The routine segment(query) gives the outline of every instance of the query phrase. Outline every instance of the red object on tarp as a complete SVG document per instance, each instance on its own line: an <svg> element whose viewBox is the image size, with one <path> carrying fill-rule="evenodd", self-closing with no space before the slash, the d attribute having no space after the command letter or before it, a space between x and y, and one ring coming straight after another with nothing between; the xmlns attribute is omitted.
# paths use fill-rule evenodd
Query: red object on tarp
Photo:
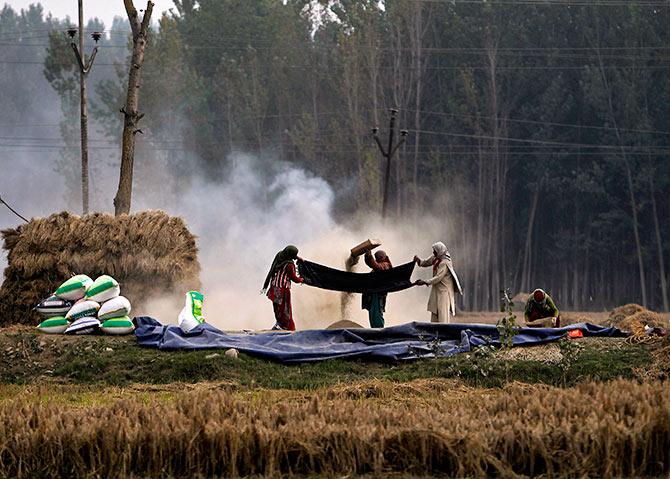
<svg viewBox="0 0 670 479"><path fill-rule="evenodd" d="M568 330L567 336L572 339L581 338L583 337L583 334L581 330L579 329L574 329L569 331Z"/></svg>

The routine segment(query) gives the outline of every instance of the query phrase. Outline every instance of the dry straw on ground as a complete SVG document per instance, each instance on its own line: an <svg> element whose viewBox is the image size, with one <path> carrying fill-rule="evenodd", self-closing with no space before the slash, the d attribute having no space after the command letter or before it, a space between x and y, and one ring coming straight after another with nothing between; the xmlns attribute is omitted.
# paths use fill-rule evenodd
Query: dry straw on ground
<svg viewBox="0 0 670 479"><path fill-rule="evenodd" d="M265 396L261 392L249 399L228 392L208 391L176 394L171 400L126 399L84 408L68 403L30 402L19 396L0 404L0 477L66 477L83 476L108 477L174 477L195 476L218 477L304 475L382 474L400 472L417 475L441 475L457 477L507 477L545 475L549 477L629 477L666 476L670 470L670 401L666 384L619 381L603 384L586 384L569 389L514 384L502 390L472 390L459 392L466 401L454 401L443 388L422 384L383 391L382 397L392 393L420 400L420 407L408 407L408 402L351 398L351 390L315 393L304 398Z"/></svg>
<svg viewBox="0 0 670 479"><path fill-rule="evenodd" d="M101 274L110 274L121 283L122 293L131 300L136 314L141 312L143 302L153 296L199 288L199 267L195 237L189 232L182 218L172 217L161 211L147 211L131 215L115 216L97 213L81 217L64 212L33 220L14 229L6 229L1 232L8 255L8 265L0 292L0 326L14 323L33 324L40 320L31 310L39 301L53 292L60 283L75 273L86 274L94 278Z"/></svg>
<svg viewBox="0 0 670 479"><path fill-rule="evenodd" d="M653 327L670 328L670 321L659 314L649 310L637 304L631 303L616 308L612 310L605 324L609 326L614 326L622 330L631 332L636 336L644 336L645 332L645 326Z"/></svg>

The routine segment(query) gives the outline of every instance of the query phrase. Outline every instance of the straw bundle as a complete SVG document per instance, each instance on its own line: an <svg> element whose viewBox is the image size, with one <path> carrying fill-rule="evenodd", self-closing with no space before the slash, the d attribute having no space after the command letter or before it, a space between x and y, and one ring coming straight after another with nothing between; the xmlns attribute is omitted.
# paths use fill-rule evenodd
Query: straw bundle
<svg viewBox="0 0 670 479"><path fill-rule="evenodd" d="M622 330L631 332L635 334L644 334L644 326L670 328L670 322L657 313L648 310L637 304L628 304L623 306L616 308L611 312L606 324L617 327Z"/></svg>
<svg viewBox="0 0 670 479"><path fill-rule="evenodd" d="M135 313L142 313L142 304L152 297L175 294L199 288L199 267L195 237L189 232L182 218L172 217L161 211L147 211L118 218L108 214L95 213L81 217L64 212L33 220L14 229L3 230L4 247L8 252L8 265L4 273L5 280L0 288L0 325L15 323L35 324L38 318L31 309L73 273L86 274L94 278L102 274L111 275L121 283L123 294L131 300Z"/></svg>

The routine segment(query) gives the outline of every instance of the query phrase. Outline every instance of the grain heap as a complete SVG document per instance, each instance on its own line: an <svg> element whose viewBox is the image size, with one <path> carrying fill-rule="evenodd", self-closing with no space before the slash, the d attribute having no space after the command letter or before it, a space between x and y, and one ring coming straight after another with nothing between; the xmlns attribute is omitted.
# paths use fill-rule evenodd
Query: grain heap
<svg viewBox="0 0 670 479"><path fill-rule="evenodd" d="M0 289L0 325L17 323L36 324L39 318L32 308L42 299L55 290L62 281L74 272L96 277L102 274L113 275L123 286L125 295L132 299L135 312L142 314L143 305L151 298L166 295L174 295L178 303L185 290L200 288L199 275L200 270L195 239L181 218L169 216L163 211L148 211L130 215L123 215L118 218L108 214L96 213L80 217L64 212L33 220L16 228L3 230L4 248L8 253L8 265L4 273L4 281Z"/></svg>

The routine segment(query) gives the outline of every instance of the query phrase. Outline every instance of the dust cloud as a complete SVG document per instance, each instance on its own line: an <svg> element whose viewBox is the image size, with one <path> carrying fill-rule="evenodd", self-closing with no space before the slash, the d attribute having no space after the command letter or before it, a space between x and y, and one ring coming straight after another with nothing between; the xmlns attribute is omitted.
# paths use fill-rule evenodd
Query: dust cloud
<svg viewBox="0 0 670 479"><path fill-rule="evenodd" d="M377 218L366 218L353 225L340 224L333 217L334 192L327 182L289 164L263 161L251 155L238 153L231 159L232 169L225 182L215 183L196 175L174 183L179 190L168 196L157 185L147 188L152 178L138 179L147 183L138 196L134 209L159 208L184 218L192 232L198 236L206 319L215 326L229 330L270 328L274 323L271 303L259 292L275 253L288 244L295 244L300 250L300 257L343 270L351 248L367 238L382 239L382 247L396 265L412 260L414 253L426 258L431 252L431 244L438 238L448 243L448 239L437 235L448 228L446 222L430 217L420 224L412 224L394 220L384 224ZM324 327L343 318L342 293L322 290L293 283L292 294L295 321L298 329ZM390 325L413 321L426 321L429 316L425 309L428 296L427 287L415 287L408 290L390 294L387 303L386 323ZM368 326L367 312L360 309L360 295L355 295L344 312L345 318ZM151 313L164 323L175 323L178 312L174 307L161 307L162 301L155 301ZM413 276L425 278L430 276L429 269L416 270ZM369 270L361 260L354 270L364 272Z"/></svg>
<svg viewBox="0 0 670 479"><path fill-rule="evenodd" d="M274 323L271 302L259 292L275 253L288 244L298 245L300 257L343 270L351 248L365 239L378 238L395 266L410 261L414 255L429 256L432 242L439 240L449 243L443 232L452 230L446 219L423 214L421 222L392 220L383 224L378 216L360 217L345 222L334 220L335 191L326 181L290 164L259 158L249 154L236 153L230 158L231 170L224 182L213 182L192 167L180 176L162 167L160 158L138 158L134 184L133 211L160 209L183 218L192 232L198 236L199 257L202 268L201 276L207 321L218 327L229 330L270 328ZM80 198L69 198L64 179L49 166L47 160L31 155L24 159L15 156L11 168L3 168L3 189L27 217L44 216L72 207ZM368 326L367 312L360 308L360 295L354 295L343 312L341 293L294 284L292 288L294 315L298 329L320 328L345 318ZM386 325L428 320L426 309L428 288L420 286L388 295ZM112 200L118 180L118 167L111 161L106 168L98 168L92 178L92 206L95 211L112 211ZM182 298L172 296L149 302L145 311L165 323L176 323ZM2 219L3 227L16 226L21 222L4 209ZM416 269L413 278L428 278L429 269ZM365 272L369 270L362 259L353 271ZM459 255L455 253L454 261L458 271Z"/></svg>

